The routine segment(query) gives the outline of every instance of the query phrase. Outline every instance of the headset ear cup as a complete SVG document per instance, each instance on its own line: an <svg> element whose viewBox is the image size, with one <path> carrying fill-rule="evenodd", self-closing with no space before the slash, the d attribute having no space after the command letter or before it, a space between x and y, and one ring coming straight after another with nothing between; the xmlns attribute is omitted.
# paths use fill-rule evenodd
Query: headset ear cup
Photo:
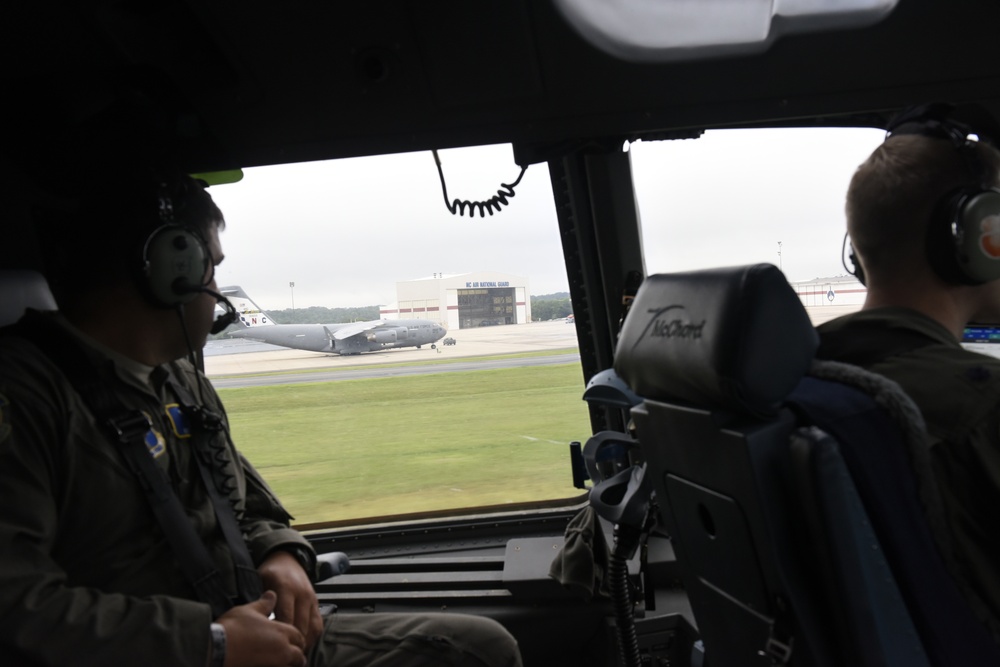
<svg viewBox="0 0 1000 667"><path fill-rule="evenodd" d="M976 285L1000 279L1000 189L965 188L946 196L936 208L928 229L927 248L929 263L939 277L951 284Z"/></svg>
<svg viewBox="0 0 1000 667"><path fill-rule="evenodd" d="M204 242L199 235L190 229L179 225L169 224L158 228L147 238L143 252L142 272L147 293L160 305L171 307L192 301L199 293L184 288L203 285L210 266L211 259Z"/></svg>
<svg viewBox="0 0 1000 667"><path fill-rule="evenodd" d="M1000 279L1000 190L990 188L978 190L964 198L961 204L956 227L958 232L955 236L956 258L962 273L970 283L980 284Z"/></svg>

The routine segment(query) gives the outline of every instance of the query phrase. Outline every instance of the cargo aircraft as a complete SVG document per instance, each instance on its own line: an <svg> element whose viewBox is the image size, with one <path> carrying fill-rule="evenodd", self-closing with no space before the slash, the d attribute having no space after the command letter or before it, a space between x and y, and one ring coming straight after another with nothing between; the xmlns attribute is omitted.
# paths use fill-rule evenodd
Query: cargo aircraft
<svg viewBox="0 0 1000 667"><path fill-rule="evenodd" d="M580 364L543 385L522 373L511 390L496 371L454 373L432 391L410 392L396 384L376 400L349 393L284 413L273 408L283 386L243 409L235 392L225 399L238 444L287 503L316 551L347 553L351 572L315 583L320 602L340 615L380 612L465 612L497 619L517 638L526 667L786 667L998 665L996 638L951 571L921 512L896 511L921 478L909 455L925 446L897 447L896 429L883 423L868 451L886 455L876 467L841 455L845 448L776 393L757 411L738 402L795 379L794 365L809 358L810 330L777 268L692 274L695 231L710 234L708 271L727 246L786 243L775 263L789 271L798 248L826 244L839 256L844 192L853 166L823 171L845 142L810 144L809 132L872 133L873 145L851 159L859 165L901 108L947 101L988 125L1000 119L999 3L980 0L888 0L687 2L664 0L474 0L276 3L268 0L165 0L153 3L54 0L10 3L0 26L1 79L6 101L0 151L4 208L0 313L6 324L38 300L26 277L49 258L32 216L34 198L120 149L145 147L222 190L245 170L323 162L349 175L373 163L368 183L344 185L340 176L314 181L327 200L366 195L350 210L325 213L325 232L374 259L394 253L442 259L442 250L480 266L476 252L522 238L508 253L529 255L550 234L570 292ZM456 165L452 153L506 145L510 178ZM514 230L522 190L539 177L548 208ZM257 239L302 254L283 240L301 216L271 216ZM782 165L840 191L825 203L802 194ZM694 156L717 137L766 137L750 150L734 144L704 163ZM501 186L493 198L455 192L457 171ZM383 160L418 153L428 169L393 179ZM790 210L800 242L755 225ZM781 131L808 150L794 159L775 157ZM302 427L326 417L337 420L300 450ZM38 639L28 663L66 639L56 631ZM357 220L396 199L414 210ZM123 132L119 140L93 134L94 125L109 120ZM768 177L761 202L744 186L756 175ZM731 242L718 227L728 220L750 234ZM413 220L405 234L381 230L384 220ZM642 161L643 148L664 150L652 172ZM681 202L691 205L656 214L649 201ZM76 574L52 570L51 586L71 585ZM456 309L494 296L457 293ZM75 653L74 665L100 662L97 651ZM289 452L300 458L276 469L267 460ZM430 154L439 150L444 205ZM721 175L739 157L752 162L736 174ZM32 475L21 486L63 482ZM339 340L314 327L331 352ZM116 519L94 516L95 532ZM58 543L64 555L88 545ZM821 210L837 224L824 233Z"/></svg>
<svg viewBox="0 0 1000 667"><path fill-rule="evenodd" d="M424 344L436 349L436 342L445 336L447 330L436 322L424 319L382 320L329 324L278 324L266 313L238 286L221 287L220 292L230 300L239 316L237 328L228 332L228 337L247 339L295 349L348 355L407 347L421 348Z"/></svg>

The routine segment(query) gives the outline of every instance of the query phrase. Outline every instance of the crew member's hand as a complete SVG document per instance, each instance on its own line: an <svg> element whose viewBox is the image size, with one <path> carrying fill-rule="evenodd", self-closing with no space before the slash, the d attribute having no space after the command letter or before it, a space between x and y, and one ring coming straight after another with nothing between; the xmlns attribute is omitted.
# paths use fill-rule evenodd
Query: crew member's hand
<svg viewBox="0 0 1000 667"><path fill-rule="evenodd" d="M295 626L305 638L305 650L309 651L321 635L324 628L314 588L308 576L294 556L287 552L278 550L272 553L261 563L258 569L264 588L277 592L277 604L275 610L275 619Z"/></svg>
<svg viewBox="0 0 1000 667"><path fill-rule="evenodd" d="M226 630L226 650L225 667L306 667L305 638L294 626L268 618L275 609L277 597L274 591L267 590L258 601L234 607L215 620Z"/></svg>

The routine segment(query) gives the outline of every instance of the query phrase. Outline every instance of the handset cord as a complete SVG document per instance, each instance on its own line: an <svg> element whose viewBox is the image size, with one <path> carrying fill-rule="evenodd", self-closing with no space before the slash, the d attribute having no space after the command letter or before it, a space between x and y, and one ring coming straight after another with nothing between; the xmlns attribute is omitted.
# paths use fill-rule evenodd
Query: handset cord
<svg viewBox="0 0 1000 667"><path fill-rule="evenodd" d="M176 311L188 351L188 357L189 361L194 368L198 369L198 362L196 352L192 344L184 314L184 304L177 304ZM199 373L195 373L198 405L204 407L204 395L202 387L201 378Z"/></svg>
<svg viewBox="0 0 1000 667"><path fill-rule="evenodd" d="M516 180L511 184L503 183L495 196L485 201L474 201L454 199L450 201L440 158L436 149L431 151L435 160L442 188L443 196L447 207L452 214L462 216L468 208L469 217L473 219L477 209L481 217L485 218L487 211L491 217L495 211L499 212L502 206L508 205L508 199L513 198L515 194L514 189L520 182L527 170L528 166L523 166Z"/></svg>
<svg viewBox="0 0 1000 667"><path fill-rule="evenodd" d="M196 370L193 375L197 397L192 396L186 387L177 382L170 381L177 397L187 410L192 410L190 416L198 420L200 429L217 430L222 428L222 417L216 412L206 408L204 384L209 381L198 369L196 356L184 318L183 304L178 304L177 311L189 353L189 360ZM211 481L216 482L216 488L228 498L238 485L233 472L227 472L228 458L224 449L210 446L206 451L208 458L206 462L212 466L210 473L211 478L205 480L206 485ZM229 499L229 504L238 520L242 515ZM217 293L207 289L202 289L208 293L214 295Z"/></svg>

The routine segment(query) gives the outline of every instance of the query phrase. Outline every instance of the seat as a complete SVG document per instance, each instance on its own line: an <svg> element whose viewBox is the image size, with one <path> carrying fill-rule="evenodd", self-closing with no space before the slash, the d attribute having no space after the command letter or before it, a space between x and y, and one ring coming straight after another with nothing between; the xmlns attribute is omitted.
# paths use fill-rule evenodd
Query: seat
<svg viewBox="0 0 1000 667"><path fill-rule="evenodd" d="M0 326L5 326L18 321L28 307L40 310L55 310L57 307L47 282L40 272L29 270L0 270Z"/></svg>
<svg viewBox="0 0 1000 667"><path fill-rule="evenodd" d="M923 485L930 472L917 455L924 433L919 412L894 383L857 368L813 359L819 339L799 299L776 266L757 265L648 277L641 286L622 331L615 356L615 371L643 401L631 413L652 480L660 518L670 533L709 664L718 667L753 665L1000 665L999 648L973 614L937 547L941 538L926 521Z"/></svg>

